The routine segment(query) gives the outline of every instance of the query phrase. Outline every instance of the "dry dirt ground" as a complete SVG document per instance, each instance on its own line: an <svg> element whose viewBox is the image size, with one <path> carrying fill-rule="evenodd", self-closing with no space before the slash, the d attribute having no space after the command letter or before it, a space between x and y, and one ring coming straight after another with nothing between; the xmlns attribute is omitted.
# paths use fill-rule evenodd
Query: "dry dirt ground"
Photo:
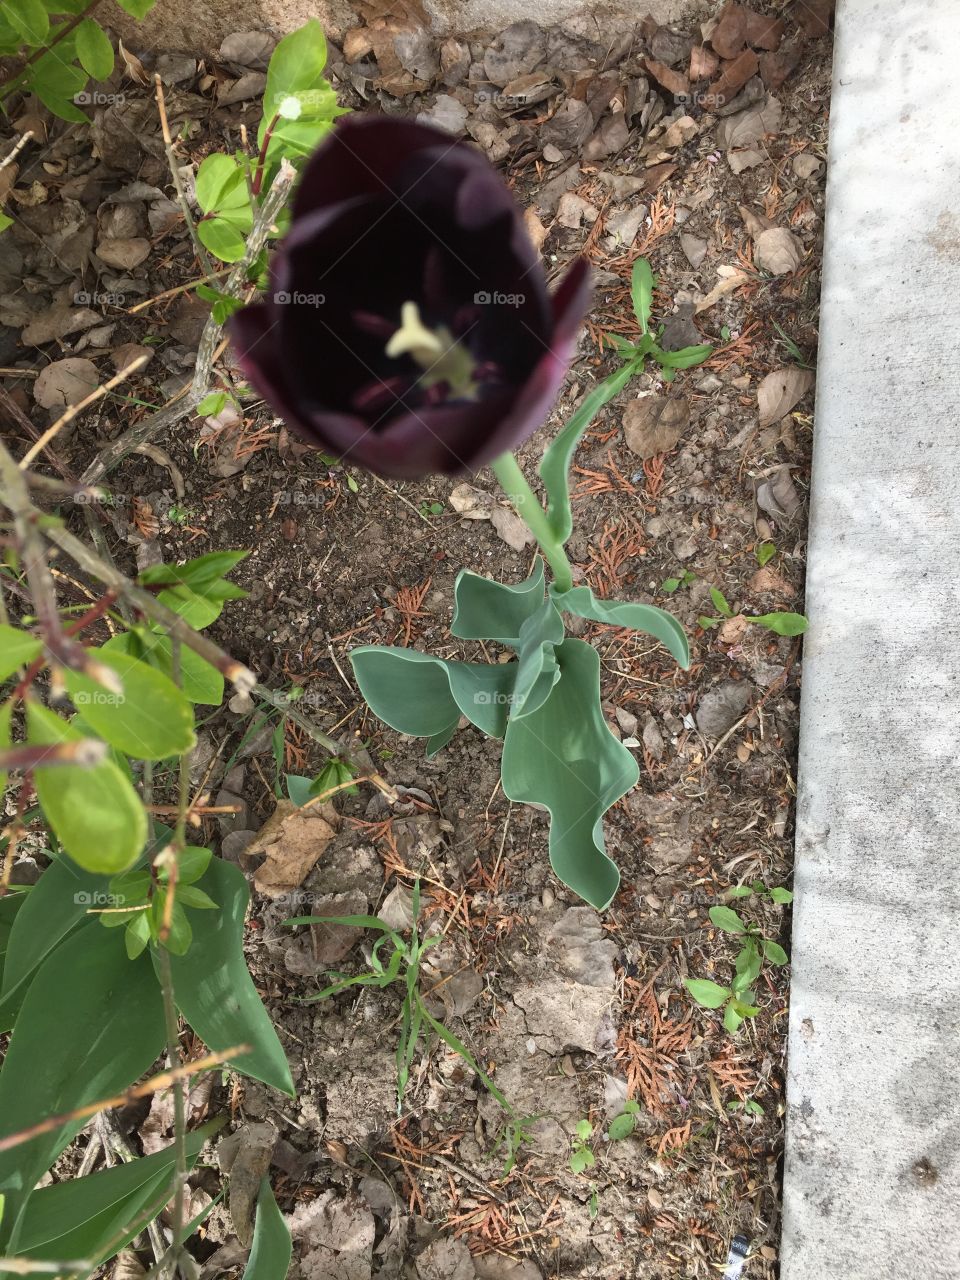
<svg viewBox="0 0 960 1280"><path fill-rule="evenodd" d="M403 792L393 809L369 785L336 800L335 834L300 889L300 911L382 911L403 924L415 879L422 885L421 928L442 936L421 976L431 1004L528 1123L509 1166L504 1113L468 1064L441 1042L419 1047L399 1118L394 1057L400 996L370 988L305 1005L330 972L360 973L370 940L355 933L285 929L291 902L254 894L247 955L291 1062L299 1097L292 1103L249 1081L229 1080L201 1103L229 1102L235 1124L274 1141L272 1177L282 1209L294 1215L295 1267L309 1280L715 1277L736 1235L750 1242L750 1280L776 1275L788 970L767 967L758 986L759 1013L734 1038L684 990L685 976L730 980L734 940L711 927L707 913L736 884L789 885L801 642L734 619L718 629L698 625L718 587L735 612L801 611L831 45L818 23L767 6L783 26L788 76L773 92L758 74L728 106L676 101L652 73L684 68L701 30L637 27L616 51L565 31L444 43L424 80L390 85L382 46L334 51L334 78L346 104L370 110L424 112L483 144L513 186L552 275L583 251L597 270L595 303L560 404L520 457L531 478L544 440L613 363L601 334L636 335L627 285L634 257L647 255L659 277L655 312L676 342L713 342L713 357L666 387L654 372L638 378L598 416L575 458L573 562L598 594L654 602L675 611L691 637L693 665L684 673L649 638L589 624L602 659L604 712L641 761L641 784L606 817L607 848L622 869L623 889L602 917L575 900L549 872L545 815L508 803L498 785L499 745L466 726L434 761L365 712L346 657L357 643L405 643L453 658L482 655L448 636L454 578L460 567L515 582L531 568L487 473L451 498L453 482L389 485L299 447L263 405L247 400L241 420L190 421L111 475L119 503L99 517L120 566L238 547L251 552L234 577L250 594L217 622L212 634L275 689L303 688L298 709ZM59 446L63 464L76 475L108 440L183 384L207 307L175 288L196 274L159 145L152 94L124 81L125 102L99 111L92 132L54 127L39 161L24 160L14 190L17 227L0 241L2 384L39 427L50 419L32 397L36 373L65 357L88 360L102 379L132 341L153 353L150 365ZM252 835L273 812L283 773L316 774L326 758L299 724L239 707L209 710L195 772L239 810L206 832L253 877L263 856L250 852ZM167 95L184 165L237 140L240 122L258 117L243 64L167 59ZM208 1277L242 1266L227 1209L217 1206L196 1249ZM752 898L741 910L789 948L789 910ZM527 95L538 74L553 92L527 106L489 100L525 76ZM135 1145L170 1123L162 1107L123 1117ZM634 1134L611 1142L606 1128L628 1097L640 1104ZM491 49L513 62L495 83L455 67L480 63ZM589 1120L592 1168L570 1167L578 1122ZM93 318L73 328L62 318L83 289ZM198 1204L220 1181L210 1169L194 1178ZM786 265L758 247L775 228ZM226 353L216 375L225 388L234 376Z"/></svg>

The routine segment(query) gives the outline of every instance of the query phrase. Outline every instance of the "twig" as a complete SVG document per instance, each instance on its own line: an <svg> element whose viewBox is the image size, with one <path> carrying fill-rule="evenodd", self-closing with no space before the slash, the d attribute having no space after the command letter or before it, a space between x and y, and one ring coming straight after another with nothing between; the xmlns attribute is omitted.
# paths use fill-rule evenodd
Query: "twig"
<svg viewBox="0 0 960 1280"><path fill-rule="evenodd" d="M194 1060L172 1070L160 1073L140 1085L68 1112L60 1113L0 1139L0 1151L6 1151L65 1125L88 1119L105 1110L122 1108L132 1102L172 1086L175 1082L220 1065L250 1051L250 1045L241 1044L217 1053L211 1053L202 1058Z"/></svg>
<svg viewBox="0 0 960 1280"><path fill-rule="evenodd" d="M166 111L165 100L161 76L156 72L154 78L156 99L160 120L163 140L172 180L180 207L197 256L208 276L214 272L213 264L205 248L199 238L192 214L183 186Z"/></svg>
<svg viewBox="0 0 960 1280"><path fill-rule="evenodd" d="M4 159L0 163L0 170L4 169L13 163L18 154L35 135L32 130L27 130L20 138Z"/></svg>
<svg viewBox="0 0 960 1280"><path fill-rule="evenodd" d="M136 358L106 382L75 404L70 406L40 437L19 462L20 470L25 471L43 449L47 447L63 428L73 421L82 411L107 394L146 364L151 356L145 355Z"/></svg>
<svg viewBox="0 0 960 1280"><path fill-rule="evenodd" d="M5 411L14 422L33 440L38 440L40 433L17 403L4 388L0 385L0 410ZM69 478L66 470L55 453L48 450L48 455L52 463L63 479Z"/></svg>
<svg viewBox="0 0 960 1280"><path fill-rule="evenodd" d="M210 316L205 326L198 349L194 378L179 403L172 402L157 413L134 426L108 445L82 475L82 482L94 485L137 446L150 440L188 415L206 394L223 327ZM284 160L258 215L248 239L244 259L229 273L222 292L231 297L239 297L246 282L247 272L259 255L287 198L297 172Z"/></svg>

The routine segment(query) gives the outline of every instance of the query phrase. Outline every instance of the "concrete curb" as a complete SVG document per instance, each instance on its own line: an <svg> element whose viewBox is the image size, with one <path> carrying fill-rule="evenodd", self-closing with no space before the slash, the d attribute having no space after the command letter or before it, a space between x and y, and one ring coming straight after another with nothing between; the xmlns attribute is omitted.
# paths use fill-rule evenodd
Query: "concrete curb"
<svg viewBox="0 0 960 1280"><path fill-rule="evenodd" d="M960 54L960 11L955 0L839 0L835 57L807 597L811 628L805 641L789 1053L783 1280L892 1280L908 1274L935 1280L960 1278L960 859L960 785L956 761L960 722L960 567L960 375L956 364L960 334L960 107L955 72Z"/></svg>

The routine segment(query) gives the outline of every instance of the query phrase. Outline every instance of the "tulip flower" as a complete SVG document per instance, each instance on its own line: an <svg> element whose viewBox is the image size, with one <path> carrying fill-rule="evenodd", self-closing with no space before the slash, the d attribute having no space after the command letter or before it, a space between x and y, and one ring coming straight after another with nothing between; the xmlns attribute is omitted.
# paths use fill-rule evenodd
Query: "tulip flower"
<svg viewBox="0 0 960 1280"><path fill-rule="evenodd" d="M545 421L562 382L589 297L588 264L577 258L551 298L541 262L527 234L521 212L502 178L477 149L434 128L406 120L356 115L342 119L306 165L294 202L291 227L270 260L270 286L263 301L240 310L231 320L231 332L241 366L252 385L300 437L349 463L395 479L473 472L515 448Z"/></svg>

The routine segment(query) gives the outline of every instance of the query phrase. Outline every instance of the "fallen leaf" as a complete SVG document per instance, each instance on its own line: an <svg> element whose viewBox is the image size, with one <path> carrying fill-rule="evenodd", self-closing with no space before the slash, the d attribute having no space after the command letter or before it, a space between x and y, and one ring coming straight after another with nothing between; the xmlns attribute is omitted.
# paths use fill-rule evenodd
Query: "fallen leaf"
<svg viewBox="0 0 960 1280"><path fill-rule="evenodd" d="M247 848L247 854L265 854L265 860L254 874L254 887L269 898L277 898L290 893L301 885L333 837L339 820L333 805L327 804L301 809L286 800L280 799L276 809Z"/></svg>
<svg viewBox="0 0 960 1280"><path fill-rule="evenodd" d="M803 263L803 250L801 244L795 235L787 229L773 228L763 232L755 241L754 261L758 267L775 275L784 275L794 271Z"/></svg>
<svg viewBox="0 0 960 1280"><path fill-rule="evenodd" d="M760 55L759 61L760 73L764 86L771 92L778 90L799 63L799 56L795 51L786 49L775 52L765 52Z"/></svg>
<svg viewBox="0 0 960 1280"><path fill-rule="evenodd" d="M521 552L534 541L534 537L523 520L513 511L503 506L495 506L490 515L490 519L499 537L516 551Z"/></svg>
<svg viewBox="0 0 960 1280"><path fill-rule="evenodd" d="M690 416L689 404L685 398L660 396L654 393L648 393L628 403L623 412L624 437L628 448L643 459L666 453L673 449L689 424Z"/></svg>
<svg viewBox="0 0 960 1280"><path fill-rule="evenodd" d="M670 93L677 97L683 97L689 93L690 83L685 73L674 70L653 58L647 57L644 61L644 66L658 83Z"/></svg>
<svg viewBox="0 0 960 1280"><path fill-rule="evenodd" d="M701 45L692 48L689 67L689 79L695 83L708 79L716 72L719 66L719 59L713 51Z"/></svg>
<svg viewBox="0 0 960 1280"><path fill-rule="evenodd" d="M130 270L144 262L150 253L150 242L144 238L136 237L132 238L106 238L101 240L97 246L97 256L110 267L121 270Z"/></svg>
<svg viewBox="0 0 960 1280"><path fill-rule="evenodd" d="M727 161L733 173L738 174L746 170L757 166L765 161L768 157L762 152L752 148L745 148L741 150L732 150L727 153Z"/></svg>
<svg viewBox="0 0 960 1280"><path fill-rule="evenodd" d="M708 246L707 242L689 233L681 233L679 238L681 247L689 263L694 269L699 268L705 258Z"/></svg>
<svg viewBox="0 0 960 1280"><path fill-rule="evenodd" d="M783 19L778 19L771 16L748 11L746 26L746 43L752 47L770 51L778 50L785 28L785 23Z"/></svg>
<svg viewBox="0 0 960 1280"><path fill-rule="evenodd" d="M812 386L814 381L813 372L793 365L780 370L773 371L764 377L758 387L757 393L760 427L765 426L787 415Z"/></svg>
<svg viewBox="0 0 960 1280"><path fill-rule="evenodd" d="M90 360L79 358L66 358L47 365L34 382L33 393L35 401L45 409L62 410L71 405L78 403L98 387L99 379L96 367Z"/></svg>
<svg viewBox="0 0 960 1280"><path fill-rule="evenodd" d="M757 56L752 50L745 50L742 54L724 66L720 77L710 85L709 92L718 106L727 105L736 95L759 70L759 62Z"/></svg>
<svg viewBox="0 0 960 1280"><path fill-rule="evenodd" d="M709 38L715 52L723 59L733 59L737 57L745 47L748 17L748 11L734 0L728 0L721 12Z"/></svg>
<svg viewBox="0 0 960 1280"><path fill-rule="evenodd" d="M466 519L480 520L489 519L494 505L494 496L467 483L461 483L452 490L448 499L453 510Z"/></svg>
<svg viewBox="0 0 960 1280"><path fill-rule="evenodd" d="M775 520L792 522L800 512L802 503L793 482L789 466L783 466L778 468L770 475L759 482L756 487L756 499L758 506Z"/></svg>
<svg viewBox="0 0 960 1280"><path fill-rule="evenodd" d="M125 48L121 38L118 42L119 51L125 64L127 73L135 82L145 86L150 84L151 78L140 59L134 54Z"/></svg>
<svg viewBox="0 0 960 1280"><path fill-rule="evenodd" d="M720 278L712 290L696 304L695 312L698 314L708 309L714 305L723 297L750 282L752 277L748 274L735 268L727 267L721 267L717 269Z"/></svg>
<svg viewBox="0 0 960 1280"><path fill-rule="evenodd" d="M823 167L823 162L815 156L803 153L799 153L793 156L791 163L796 176L802 180L809 179L818 173Z"/></svg>
<svg viewBox="0 0 960 1280"><path fill-rule="evenodd" d="M785 580L782 576L769 566L764 566L757 569L748 582L748 589L754 594L770 594L781 600L789 600L797 594L795 588Z"/></svg>
<svg viewBox="0 0 960 1280"><path fill-rule="evenodd" d="M654 145L667 150L682 146L697 136L700 127L690 115L684 115L672 123Z"/></svg>
<svg viewBox="0 0 960 1280"><path fill-rule="evenodd" d="M749 235L755 240L765 231L773 228L777 225L764 215L756 212L744 205L739 205L738 208Z"/></svg>
<svg viewBox="0 0 960 1280"><path fill-rule="evenodd" d="M769 134L775 134L779 131L782 117L782 108L778 100L769 96L765 103L751 106L722 120L717 127L716 134L718 145L725 150L753 145Z"/></svg>
<svg viewBox="0 0 960 1280"><path fill-rule="evenodd" d="M139 358L146 357L147 363L152 359L155 353L153 348L131 342L127 342L116 348L111 354L111 361L118 372L122 371Z"/></svg>
<svg viewBox="0 0 960 1280"><path fill-rule="evenodd" d="M222 1140L216 1149L221 1172L229 1175L229 1210L235 1232L242 1244L247 1245L252 1241L254 1209L262 1180L267 1173L278 1134L272 1122L249 1122Z"/></svg>
<svg viewBox="0 0 960 1280"><path fill-rule="evenodd" d="M536 251L539 252L549 233L533 206L524 210L524 224L528 235Z"/></svg>
<svg viewBox="0 0 960 1280"><path fill-rule="evenodd" d="M310 925L311 939L314 959L319 966L328 967L337 963L346 956L365 931L362 927L333 923L314 923ZM365 894L356 889L348 892L322 895L313 901L310 908L310 915L326 920L328 917L366 915L369 905Z"/></svg>
<svg viewBox="0 0 960 1280"><path fill-rule="evenodd" d="M641 189L644 194L652 194L675 172L677 165L670 163L664 163L652 166L643 173L644 184Z"/></svg>

